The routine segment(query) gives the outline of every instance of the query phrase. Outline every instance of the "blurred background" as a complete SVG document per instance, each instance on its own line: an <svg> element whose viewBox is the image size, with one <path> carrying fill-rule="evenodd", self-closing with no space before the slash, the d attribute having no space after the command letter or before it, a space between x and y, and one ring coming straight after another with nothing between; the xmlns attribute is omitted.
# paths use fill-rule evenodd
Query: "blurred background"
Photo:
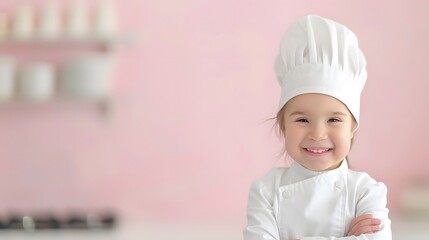
<svg viewBox="0 0 429 240"><path fill-rule="evenodd" d="M272 167L285 165L279 154L282 147L273 127L280 90L273 71L274 61L282 35L291 23L305 14L316 14L339 21L355 32L367 60L368 80L362 95L360 127L350 155L351 169L368 172L371 176L387 185L395 239L425 239L429 204L429 162L426 155L429 126L426 121L429 101L427 74L429 50L428 3L424 1L333 1L268 1L244 0L232 1L178 0L137 1L67 0L59 1L31 0L0 1L0 150L0 217L4 230L13 219L18 219L16 226L33 231L35 235L24 234L17 230L0 231L0 236L18 239L48 238L50 232L38 233L33 215L70 223L74 219L93 219L91 226L99 227L105 217L116 223L110 233L89 234L76 232L60 235L65 239L83 238L111 239L241 239L241 232L246 223L247 195L251 182L261 177ZM28 220L20 225L22 217Z"/></svg>

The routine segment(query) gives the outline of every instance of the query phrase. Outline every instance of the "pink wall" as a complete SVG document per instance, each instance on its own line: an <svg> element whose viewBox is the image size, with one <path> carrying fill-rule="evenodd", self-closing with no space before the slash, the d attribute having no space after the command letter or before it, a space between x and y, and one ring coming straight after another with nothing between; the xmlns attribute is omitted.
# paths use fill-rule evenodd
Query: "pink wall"
<svg viewBox="0 0 429 240"><path fill-rule="evenodd" d="M0 106L0 187L2 191L0 211L6 213L13 209L41 210L48 209L59 211L72 208L98 209L104 207L115 208L128 218L163 219L229 218L244 224L247 194L251 181L262 176L271 167L282 162L275 156L280 150L280 143L271 129L273 122L265 120L275 115L279 93L279 89L273 71L273 64L280 38L289 24L303 14L314 13L343 22L357 34L368 63L368 81L362 97L361 124L351 155L351 163L355 169L367 171L375 178L386 183L389 189L389 207L398 210L400 193L404 186L418 179L429 181L429 161L425 161L429 126L426 122L429 97L426 91L429 87L426 75L429 52L428 3L421 1L273 1L269 3L253 0L227 1L141 1L122 0L118 7L123 32L133 32L137 39L134 43L121 49L115 87L115 115L108 123L88 105L78 104L68 108L54 104L32 107L16 107ZM16 5L2 1L0 8L9 11ZM14 1L38 4L42 1L22 1Z"/></svg>

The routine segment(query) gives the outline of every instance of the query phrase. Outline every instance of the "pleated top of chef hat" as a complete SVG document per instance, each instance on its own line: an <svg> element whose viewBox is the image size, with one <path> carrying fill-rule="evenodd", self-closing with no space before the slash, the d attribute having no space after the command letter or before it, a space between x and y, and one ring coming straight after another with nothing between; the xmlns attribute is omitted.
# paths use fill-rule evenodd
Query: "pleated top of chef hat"
<svg viewBox="0 0 429 240"><path fill-rule="evenodd" d="M365 58L358 45L358 40L354 33L343 25L329 19L314 15L307 15L294 22L286 32L281 41L279 54L276 59L274 68L279 83L281 87L281 95L278 111L292 98L298 95L308 93L317 93L329 95L338 99L346 105L359 124L360 95L367 79L366 62Z"/></svg>

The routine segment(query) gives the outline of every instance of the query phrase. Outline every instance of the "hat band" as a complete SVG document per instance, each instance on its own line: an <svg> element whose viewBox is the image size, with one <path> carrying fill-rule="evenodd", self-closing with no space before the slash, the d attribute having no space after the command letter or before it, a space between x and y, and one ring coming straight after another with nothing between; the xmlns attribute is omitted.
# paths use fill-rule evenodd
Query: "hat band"
<svg viewBox="0 0 429 240"><path fill-rule="evenodd" d="M292 98L298 95L309 93L316 93L325 94L336 98L346 105L346 106L359 124L360 91L355 90L360 88L359 83L362 82L355 79L351 79L350 75L344 73L337 68L331 67L324 65L316 65L305 64L294 68L285 75L281 81L281 94L279 106L279 110Z"/></svg>

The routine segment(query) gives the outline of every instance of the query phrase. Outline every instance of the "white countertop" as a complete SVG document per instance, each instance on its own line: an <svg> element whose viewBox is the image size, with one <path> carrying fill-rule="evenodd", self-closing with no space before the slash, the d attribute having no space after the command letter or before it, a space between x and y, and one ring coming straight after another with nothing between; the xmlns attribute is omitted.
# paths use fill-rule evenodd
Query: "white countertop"
<svg viewBox="0 0 429 240"><path fill-rule="evenodd" d="M0 239L17 240L77 240L75 239L84 240L143 240L147 239L152 240L232 240L242 240L242 226L223 225L218 223L209 225L209 224L175 224L135 223L127 223L110 230L40 230L32 232L28 232L16 230L0 230Z"/></svg>
<svg viewBox="0 0 429 240"><path fill-rule="evenodd" d="M186 223L174 224L141 222L139 223L131 223L123 224L111 230L41 230L33 232L29 232L13 230L0 230L0 239L17 240L77 240L146 240L144 239L154 240L242 240L242 227L235 224L216 223L212 224L206 223ZM429 219L410 219L394 217L392 221L393 240L429 240Z"/></svg>
<svg viewBox="0 0 429 240"><path fill-rule="evenodd" d="M429 240L429 218L416 218L402 217L396 216L392 218L392 225L393 239L398 240Z"/></svg>

